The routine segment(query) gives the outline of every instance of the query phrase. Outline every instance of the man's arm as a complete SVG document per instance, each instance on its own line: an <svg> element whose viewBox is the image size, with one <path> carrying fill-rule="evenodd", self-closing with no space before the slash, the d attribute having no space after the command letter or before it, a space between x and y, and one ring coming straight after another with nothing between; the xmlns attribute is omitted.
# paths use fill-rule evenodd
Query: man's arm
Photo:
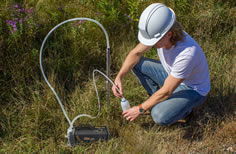
<svg viewBox="0 0 236 154"><path fill-rule="evenodd" d="M147 50L151 48L150 46L146 46L140 43L134 48L134 49L130 51L130 52L123 63L121 68L119 72L116 77L115 81L114 82L120 90L120 94L113 85L112 89L115 96L122 97L123 93L121 81L128 72L137 64L141 57Z"/></svg>
<svg viewBox="0 0 236 154"><path fill-rule="evenodd" d="M121 68L116 78L118 78L122 79L133 67L137 64L141 57L147 50L151 48L151 47L143 45L144 44L139 43L134 49L130 51L130 52L123 63Z"/></svg>
<svg viewBox="0 0 236 154"><path fill-rule="evenodd" d="M161 88L156 92L148 99L143 103L142 104L142 108L143 106L144 110L147 110L153 107L154 105L159 103L167 99L179 85L185 79L179 79L174 77L170 75L169 75L165 81L163 87ZM123 112L123 116L127 118L125 119L132 121L134 120L140 115L139 108L138 106L135 106Z"/></svg>
<svg viewBox="0 0 236 154"><path fill-rule="evenodd" d="M156 92L147 100L142 104L142 108L143 106L144 110L148 110L149 109L156 104L157 104L165 100L170 97L170 96L173 92L179 85L184 79L180 79L176 78L171 75L169 75L165 81L163 87L161 88Z"/></svg>

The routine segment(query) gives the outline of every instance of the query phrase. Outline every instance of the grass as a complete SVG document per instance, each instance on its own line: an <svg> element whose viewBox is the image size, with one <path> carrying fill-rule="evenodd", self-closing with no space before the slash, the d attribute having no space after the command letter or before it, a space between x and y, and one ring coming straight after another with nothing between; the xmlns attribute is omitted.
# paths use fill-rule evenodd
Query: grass
<svg viewBox="0 0 236 154"><path fill-rule="evenodd" d="M149 116L143 116L132 122L127 122L121 115L120 99L110 96L110 104L106 103L105 79L101 76L96 76L97 84L102 103L101 114L96 120L85 118L78 119L75 124L84 123L99 126L107 125L111 134L111 139L107 142L99 142L91 144L80 145L73 148L68 147L66 138L64 137L69 126L53 94L43 79L40 71L38 58L40 46L44 38L51 28L64 20L75 17L89 17L97 20L103 24L108 31L112 54L111 75L113 80L128 52L137 44L137 18L145 7L154 1L140 1L128 0L109 3L105 0L96 1L78 1L74 0L69 3L62 1L28 1L22 0L17 3L13 1L4 1L1 5L0 15L1 19L0 24L0 106L0 153L236 153L236 109L236 63L235 43L236 38L235 19L236 6L234 1L217 1L213 0L207 1L161 1L174 9L177 14L177 18L189 34L195 38L203 49L207 58L210 70L211 84L211 89L206 102L195 113L191 121L186 124L176 124L165 127L155 124ZM43 63L50 82L55 88L63 103L70 118L74 118L78 114L87 113L95 116L98 111L96 95L92 81L92 70L96 68L105 72L105 50L106 46L104 34L95 24L74 22L60 27L50 38L45 47ZM149 97L132 73L125 77L123 85L125 95L132 106L140 103ZM16 25L18 29L14 34L10 33L11 27L6 21L15 19L11 16L17 13L14 4L19 4L28 11L22 12L16 16L24 19L22 23L17 21ZM156 51L154 50L144 55L153 58L157 58ZM33 11L30 14L30 7Z"/></svg>

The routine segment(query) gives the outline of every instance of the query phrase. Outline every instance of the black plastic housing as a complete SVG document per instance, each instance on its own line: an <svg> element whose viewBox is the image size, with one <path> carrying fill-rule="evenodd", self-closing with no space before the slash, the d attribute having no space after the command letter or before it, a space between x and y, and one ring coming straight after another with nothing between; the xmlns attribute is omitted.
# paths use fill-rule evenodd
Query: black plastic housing
<svg viewBox="0 0 236 154"><path fill-rule="evenodd" d="M91 143L95 142L99 140L104 141L108 141L109 139L109 131L107 127L105 126L98 127L90 126L79 126L81 125L74 127L72 131L69 136L68 140L70 145L73 146L74 146L81 143Z"/></svg>

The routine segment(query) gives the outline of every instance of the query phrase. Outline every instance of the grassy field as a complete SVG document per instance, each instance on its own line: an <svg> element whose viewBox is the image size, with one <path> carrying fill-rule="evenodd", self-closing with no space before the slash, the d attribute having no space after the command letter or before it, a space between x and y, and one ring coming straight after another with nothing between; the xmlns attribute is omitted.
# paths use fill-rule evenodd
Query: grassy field
<svg viewBox="0 0 236 154"><path fill-rule="evenodd" d="M111 94L109 105L106 101L105 79L101 76L96 76L97 85L102 104L100 116L96 119L80 118L75 124L89 124L97 126L108 126L112 138L107 142L98 142L91 144L84 144L71 148L67 146L66 132L69 125L54 95L42 77L39 66L39 52L42 41L51 28L65 20L77 17L88 17L99 21L106 29L110 38L111 52L111 78L114 79L124 59L130 50L138 43L137 34L137 26L139 17L144 8L156 1L134 0L118 0L114 1L102 0L72 0L68 2L60 0L55 1L37 0L20 0L16 1L10 0L3 0L0 4L0 116L0 153L236 153L236 40L236 0L197 0L193 1L183 0L159 0L176 11L178 21L183 25L186 32L190 34L200 45L204 51L209 64L211 81L211 89L206 102L195 112L191 121L186 124L176 124L169 126L160 126L154 123L150 116L141 116L133 122L127 122L121 115L120 99L116 98ZM70 118L73 119L76 115L84 113L96 115L98 111L98 107L96 95L92 80L92 70L97 69L106 72L106 43L104 34L98 26L90 22L77 21L66 24L57 29L50 37L45 46L43 57L43 62L46 74L62 101ZM149 97L131 72L125 77L123 85L125 96L132 106L142 102ZM157 58L156 51L153 49L144 56Z"/></svg>

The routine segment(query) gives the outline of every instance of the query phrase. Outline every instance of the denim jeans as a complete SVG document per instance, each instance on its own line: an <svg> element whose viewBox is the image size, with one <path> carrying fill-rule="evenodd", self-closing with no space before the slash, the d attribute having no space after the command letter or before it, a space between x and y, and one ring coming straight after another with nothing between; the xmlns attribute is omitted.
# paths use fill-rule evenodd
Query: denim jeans
<svg viewBox="0 0 236 154"><path fill-rule="evenodd" d="M206 97L201 95L190 87L185 85L179 85L174 91L171 96L167 99L153 106L151 110L151 115L154 121L155 122L161 125L166 125L171 124L177 121L178 120L183 119L191 112L193 108L198 106L204 102ZM159 61L152 59L141 57L140 61L136 64L132 70L133 72L137 77L142 85L146 90L149 95L151 95L155 93L162 85L163 87L164 82L168 75Z"/></svg>

